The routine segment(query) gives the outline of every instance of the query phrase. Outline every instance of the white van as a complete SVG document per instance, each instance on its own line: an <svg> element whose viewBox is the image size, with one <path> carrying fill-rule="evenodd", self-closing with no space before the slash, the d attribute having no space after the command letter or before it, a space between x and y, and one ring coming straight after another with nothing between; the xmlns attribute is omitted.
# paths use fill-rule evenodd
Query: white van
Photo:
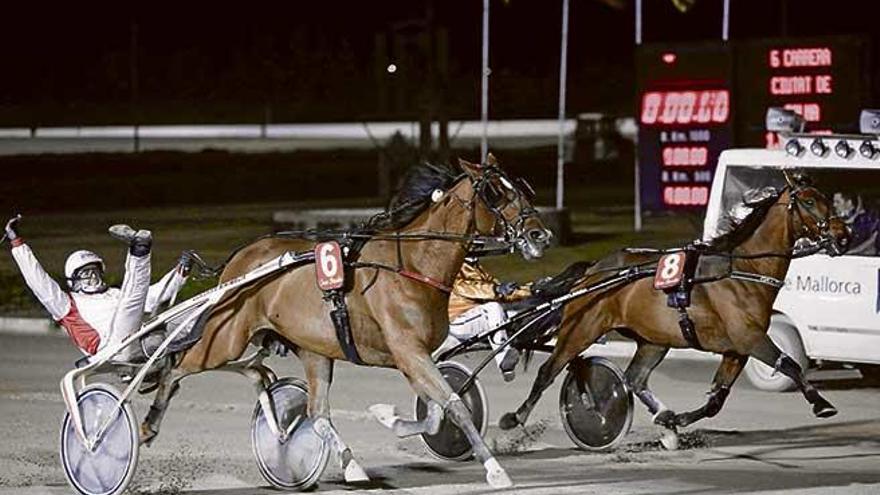
<svg viewBox="0 0 880 495"><path fill-rule="evenodd" d="M853 363L866 371L880 363L880 255L870 249L864 254L847 254L836 258L820 254L792 260L785 283L775 303L769 334L782 350L799 362L805 370L812 364ZM724 151L720 156L713 182L704 224L703 239L716 237L721 217L740 201L745 190L768 185L784 186L781 169L800 169L816 180L817 187L830 196L838 191L850 197L861 196L865 208L880 208L880 145L874 135L815 135L793 134L782 138L783 149L735 149ZM781 391L794 388L792 381L756 360L750 359L745 370L747 376L756 387L766 390Z"/></svg>

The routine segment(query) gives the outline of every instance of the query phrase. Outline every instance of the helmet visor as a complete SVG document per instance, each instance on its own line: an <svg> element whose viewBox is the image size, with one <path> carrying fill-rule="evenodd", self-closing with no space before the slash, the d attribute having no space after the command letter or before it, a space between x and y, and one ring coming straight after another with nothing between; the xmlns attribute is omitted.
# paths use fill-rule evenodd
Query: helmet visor
<svg viewBox="0 0 880 495"><path fill-rule="evenodd" d="M73 282L73 290L88 293L93 293L102 291L105 287L103 279L103 271L99 263L91 263L80 268L74 273Z"/></svg>

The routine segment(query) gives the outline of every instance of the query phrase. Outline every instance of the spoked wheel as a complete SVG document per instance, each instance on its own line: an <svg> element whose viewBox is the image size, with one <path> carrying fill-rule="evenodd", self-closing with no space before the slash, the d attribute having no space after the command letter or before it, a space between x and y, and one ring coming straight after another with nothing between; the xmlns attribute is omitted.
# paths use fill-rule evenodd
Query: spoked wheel
<svg viewBox="0 0 880 495"><path fill-rule="evenodd" d="M252 418L252 446L258 466L263 477L274 487L287 490L305 490L316 484L328 462L329 451L323 439L314 429L312 419L307 417L308 393L306 384L300 380L292 378L284 378L273 383L268 389L275 415L282 431L292 430L284 440L273 432L258 400Z"/></svg>
<svg viewBox="0 0 880 495"><path fill-rule="evenodd" d="M573 442L582 449L590 451L603 451L611 449L619 443L630 429L633 412L633 396L627 385L622 372L613 362L601 357L578 358L569 365L560 393L560 414L565 430Z"/></svg>
<svg viewBox="0 0 880 495"><path fill-rule="evenodd" d="M448 416L443 418L439 431L434 435L422 434L421 438L429 452L440 459L457 461L469 459L473 454L471 445L466 436ZM488 425L488 410L485 392L479 380L475 379L472 385L463 393L459 393L463 402L470 412L474 424L478 429L481 435L485 435ZM452 361L438 363L438 369L456 393L472 374L465 365ZM415 407L416 420L423 420L427 415L427 406L420 398L416 396Z"/></svg>
<svg viewBox="0 0 880 495"><path fill-rule="evenodd" d="M69 484L77 492L84 495L116 495L122 493L131 481L137 465L139 448L138 429L130 406L127 402L117 407L119 392L114 388L105 384L94 384L84 388L78 397L77 402L86 436L90 439L96 438L103 427L104 431L96 441L93 450L84 444L78 435L70 414L66 413L62 423L60 441L60 458Z"/></svg>

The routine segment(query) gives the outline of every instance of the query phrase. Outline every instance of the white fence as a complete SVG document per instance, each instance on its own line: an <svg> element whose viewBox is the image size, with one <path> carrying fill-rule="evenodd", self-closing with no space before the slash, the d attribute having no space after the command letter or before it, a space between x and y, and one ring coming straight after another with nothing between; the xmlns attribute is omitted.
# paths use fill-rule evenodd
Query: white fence
<svg viewBox="0 0 880 495"><path fill-rule="evenodd" d="M45 153L124 152L152 150L198 151L212 149L247 152L288 151L306 149L367 148L382 145L398 131L406 140L418 142L418 122L392 122L304 124L234 125L187 125L76 127L0 128L0 155ZM491 149L507 149L555 145L559 130L558 121L550 119L490 121L487 129ZM450 121L449 136L452 145L458 147L479 146L482 129L480 121ZM564 131L567 138L573 138L576 127L576 119L565 120ZM438 126L435 122L432 129L436 141Z"/></svg>

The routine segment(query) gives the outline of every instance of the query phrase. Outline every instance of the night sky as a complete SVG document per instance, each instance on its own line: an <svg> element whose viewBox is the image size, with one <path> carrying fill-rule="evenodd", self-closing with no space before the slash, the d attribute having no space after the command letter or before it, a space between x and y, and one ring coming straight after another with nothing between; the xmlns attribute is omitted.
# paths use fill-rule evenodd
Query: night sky
<svg viewBox="0 0 880 495"><path fill-rule="evenodd" d="M43 125L56 123L213 122L343 120L411 117L418 114L428 76L436 80L442 104L451 117L475 117L478 113L482 1L476 0L433 1L434 25L448 32L448 78L440 80L414 48L428 8L427 0L365 2L247 2L218 8L216 3L166 4L146 1L136 6L34 3L8 10L0 21L3 78L0 82L0 125ZM491 43L493 117L554 116L556 109L561 0L492 0ZM571 0L569 108L574 112L595 111L618 113L631 112L634 87L633 2L622 0ZM876 46L879 18L875 1L862 1L777 0L732 0L731 39L859 33L870 37ZM719 39L721 30L721 0L698 0L689 13L678 13L670 0L644 0L644 38L645 42ZM382 70L389 60L401 68L392 76ZM381 35L387 42L384 51L376 44ZM394 53L398 41L406 53Z"/></svg>

